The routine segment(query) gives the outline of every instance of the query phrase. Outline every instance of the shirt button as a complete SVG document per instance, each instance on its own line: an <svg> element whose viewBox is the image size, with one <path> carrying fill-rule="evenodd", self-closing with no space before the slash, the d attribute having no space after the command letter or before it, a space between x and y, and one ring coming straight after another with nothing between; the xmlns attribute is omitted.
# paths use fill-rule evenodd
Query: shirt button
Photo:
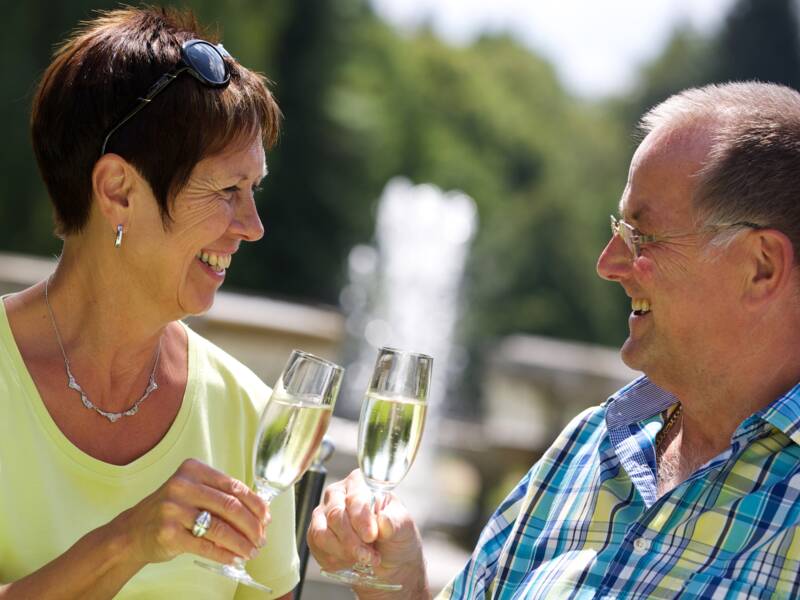
<svg viewBox="0 0 800 600"><path fill-rule="evenodd" d="M634 551L639 554L643 554L649 550L651 545L650 540L641 537L636 539L635 539L633 543Z"/></svg>

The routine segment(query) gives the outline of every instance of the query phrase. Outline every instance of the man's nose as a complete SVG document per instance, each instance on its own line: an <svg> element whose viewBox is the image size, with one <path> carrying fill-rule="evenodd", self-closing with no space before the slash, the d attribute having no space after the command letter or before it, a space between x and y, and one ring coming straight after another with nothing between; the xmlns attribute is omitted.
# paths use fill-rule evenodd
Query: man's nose
<svg viewBox="0 0 800 600"><path fill-rule="evenodd" d="M618 281L629 274L632 264L632 256L630 251L619 235L613 235L604 248L598 258L596 269L599 276L604 279L612 281Z"/></svg>

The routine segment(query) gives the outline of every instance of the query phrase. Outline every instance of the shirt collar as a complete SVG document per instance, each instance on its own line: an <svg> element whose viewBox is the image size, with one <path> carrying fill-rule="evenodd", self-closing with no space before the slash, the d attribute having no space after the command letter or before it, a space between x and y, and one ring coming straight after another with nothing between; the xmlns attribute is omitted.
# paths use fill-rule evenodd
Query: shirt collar
<svg viewBox="0 0 800 600"><path fill-rule="evenodd" d="M606 417L606 423L609 430L627 426L658 414L677 402L674 396L654 384L645 376L640 376L610 397L607 404Z"/></svg>
<svg viewBox="0 0 800 600"><path fill-rule="evenodd" d="M800 382L794 386L794 387L784 394L779 397L769 405L755 414L785 434L794 442L800 445Z"/></svg>
<svg viewBox="0 0 800 600"><path fill-rule="evenodd" d="M678 401L673 395L654 384L645 376L641 376L619 390L608 399L606 414L606 423L609 430L627 426L644 420L662 412ZM790 390L780 396L769 405L743 422L739 429L753 426L753 419L765 421L782 432L800 446L800 382Z"/></svg>

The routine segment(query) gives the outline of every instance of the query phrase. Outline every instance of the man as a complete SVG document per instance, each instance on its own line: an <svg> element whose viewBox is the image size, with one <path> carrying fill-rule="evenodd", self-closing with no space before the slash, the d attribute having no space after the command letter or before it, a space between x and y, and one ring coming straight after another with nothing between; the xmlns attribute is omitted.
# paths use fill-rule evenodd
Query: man
<svg viewBox="0 0 800 600"><path fill-rule="evenodd" d="M577 416L496 512L484 530L468 564L439 597L448 599L631 598L703 598L800 597L800 311L800 93L784 87L758 83L737 83L686 90L651 110L641 121L646 136L633 157L617 218L612 217L612 237L598 259L599 276L620 284L631 298L629 335L620 352L626 365L646 373L600 405ZM331 486L314 516L308 539L319 562L327 569L339 568L362 556L370 559L379 575L404 585L404 592L387 594L357 588L359 598L429 598L421 545L413 520L394 497L386 503L378 523L370 513L361 474L354 472L343 482Z"/></svg>

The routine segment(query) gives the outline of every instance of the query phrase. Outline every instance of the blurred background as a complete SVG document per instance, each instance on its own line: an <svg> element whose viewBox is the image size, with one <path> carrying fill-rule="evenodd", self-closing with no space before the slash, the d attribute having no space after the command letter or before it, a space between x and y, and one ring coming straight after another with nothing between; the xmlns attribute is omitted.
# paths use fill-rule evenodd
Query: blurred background
<svg viewBox="0 0 800 600"><path fill-rule="evenodd" d="M344 391L330 434L338 448L329 466L333 479L355 467L355 422L376 346L399 345L434 354L436 376L430 418L420 459L398 492L421 518L434 588L443 585L458 569L491 510L573 415L600 401L635 374L620 364L615 348L626 338L628 303L621 289L597 278L593 263L609 237L608 214L614 212L637 140L634 126L643 111L682 88L714 81L749 78L800 86L797 2L792 0L618 1L613 3L446 0L192 0L173 4L192 8L203 23L219 29L226 48L244 65L266 73L286 118L278 146L268 154L269 174L258 200L267 235L238 252L214 309L191 324L273 383L290 349L298 346L348 365ZM55 47L79 21L119 3L100 0L31 0L4 5L0 115L5 143L0 146L0 289L8 291L27 285L47 275L61 246L52 233L50 207L33 158L27 126L32 92ZM334 598L312 581L306 596Z"/></svg>

